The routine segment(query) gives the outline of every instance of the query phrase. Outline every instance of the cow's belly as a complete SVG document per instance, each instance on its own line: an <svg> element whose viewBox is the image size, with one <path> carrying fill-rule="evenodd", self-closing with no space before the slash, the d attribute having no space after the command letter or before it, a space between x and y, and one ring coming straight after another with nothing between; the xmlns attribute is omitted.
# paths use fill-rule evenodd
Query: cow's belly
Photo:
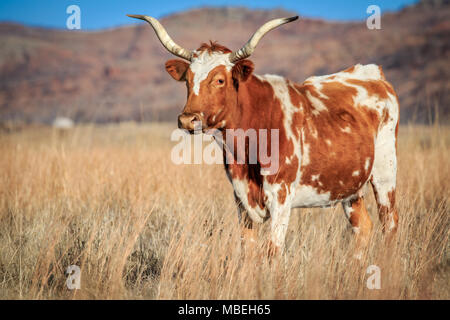
<svg viewBox="0 0 450 320"><path fill-rule="evenodd" d="M344 196L338 197L333 197L331 191L326 192L322 192L315 188L311 186L307 185L300 185L296 188L294 197L292 203L292 208L301 208L324 207L328 207L333 205L339 202L347 200L357 196L358 192L361 189L356 185L355 188L352 192L346 192Z"/></svg>
<svg viewBox="0 0 450 320"><path fill-rule="evenodd" d="M374 145L372 141L365 141L362 139L356 143L355 151L350 154L344 152L340 153L337 149L333 152L317 153L315 157L314 162L310 161L309 164L300 168L300 176L299 183L296 188L292 204L293 207L325 207L330 206L338 202L347 200L356 196L369 179L371 174L374 156ZM311 145L310 157L316 152Z"/></svg>

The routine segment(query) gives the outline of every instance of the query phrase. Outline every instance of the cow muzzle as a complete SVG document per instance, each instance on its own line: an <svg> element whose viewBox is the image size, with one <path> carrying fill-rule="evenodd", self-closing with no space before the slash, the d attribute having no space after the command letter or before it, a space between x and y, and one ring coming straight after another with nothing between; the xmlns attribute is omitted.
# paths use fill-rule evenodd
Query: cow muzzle
<svg viewBox="0 0 450 320"><path fill-rule="evenodd" d="M178 116L178 128L188 130L191 134L195 131L201 131L205 124L204 123L203 118L200 114L196 113L183 113Z"/></svg>

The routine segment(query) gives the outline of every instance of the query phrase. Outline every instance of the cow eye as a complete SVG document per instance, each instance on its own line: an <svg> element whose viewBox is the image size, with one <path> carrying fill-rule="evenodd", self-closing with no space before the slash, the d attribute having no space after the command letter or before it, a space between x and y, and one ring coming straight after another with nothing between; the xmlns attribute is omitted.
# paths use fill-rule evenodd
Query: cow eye
<svg viewBox="0 0 450 320"><path fill-rule="evenodd" d="M217 82L217 84L221 85L224 84L224 80L222 79L218 79Z"/></svg>

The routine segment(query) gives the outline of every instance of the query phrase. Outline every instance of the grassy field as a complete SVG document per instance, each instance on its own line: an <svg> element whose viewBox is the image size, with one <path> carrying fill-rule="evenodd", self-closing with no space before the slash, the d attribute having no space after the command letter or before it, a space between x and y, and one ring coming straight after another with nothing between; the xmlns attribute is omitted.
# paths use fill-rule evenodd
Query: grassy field
<svg viewBox="0 0 450 320"><path fill-rule="evenodd" d="M381 234L372 190L368 188L366 199L375 228L365 260L359 261L353 258L354 243L349 224L340 206L326 209L296 209L292 213L284 253L272 261L263 257L262 240L269 238L268 223L259 229L259 244L255 247L242 246L231 186L227 180L222 165L174 165L170 159L171 149L176 143L169 140L174 124L149 124L129 124L98 126L84 125L63 133L44 127L27 128L18 131L0 134L0 299L330 299L450 299L449 200L450 170L450 127L402 126L399 135L399 166L397 195L400 223L395 243L387 247ZM65 271L70 264L81 267L81 290L67 290ZM366 285L369 276L365 269L370 265L380 266L381 274L381 289L369 290Z"/></svg>

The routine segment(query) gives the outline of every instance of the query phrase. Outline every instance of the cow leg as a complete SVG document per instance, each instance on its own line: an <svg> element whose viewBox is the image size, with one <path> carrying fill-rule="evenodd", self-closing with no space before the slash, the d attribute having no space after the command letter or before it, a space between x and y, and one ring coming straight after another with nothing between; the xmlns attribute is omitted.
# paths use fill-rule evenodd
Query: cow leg
<svg viewBox="0 0 450 320"><path fill-rule="evenodd" d="M257 240L257 230L254 226L254 224L252 220L251 220L246 212L244 212L243 217L240 221L241 223L241 239L246 243L250 243L255 244Z"/></svg>
<svg viewBox="0 0 450 320"><path fill-rule="evenodd" d="M253 222L249 216L246 210L237 196L236 193L234 193L236 205L237 205L237 210L239 222L241 225L241 240L245 242L246 243L256 243L257 237L257 231L254 226Z"/></svg>
<svg viewBox="0 0 450 320"><path fill-rule="evenodd" d="M369 241L372 228L372 222L368 213L365 206L364 202L363 197L359 197L352 200L346 201L342 203L344 211L352 226L353 231L356 236L357 244L357 255L360 256L361 254L361 250L367 246Z"/></svg>
<svg viewBox="0 0 450 320"><path fill-rule="evenodd" d="M275 205L270 213L271 217L271 241L269 242L268 253L269 257L275 255L280 252L284 245L286 233L287 232L291 209L289 204L286 203L282 205Z"/></svg>
<svg viewBox="0 0 450 320"><path fill-rule="evenodd" d="M398 224L398 213L395 207L395 191L396 193L395 185L381 183L375 179L371 179L371 182L374 192L378 208L378 213L380 221L382 225L382 232L391 236L395 234L397 230Z"/></svg>
<svg viewBox="0 0 450 320"><path fill-rule="evenodd" d="M378 208L379 219L381 221L383 233L395 234L398 223L398 214L395 208L396 176L397 167L396 146L396 125L394 122L390 122L382 128L378 135L375 147L375 157L372 170L372 175L370 181L372 185L374 192Z"/></svg>

